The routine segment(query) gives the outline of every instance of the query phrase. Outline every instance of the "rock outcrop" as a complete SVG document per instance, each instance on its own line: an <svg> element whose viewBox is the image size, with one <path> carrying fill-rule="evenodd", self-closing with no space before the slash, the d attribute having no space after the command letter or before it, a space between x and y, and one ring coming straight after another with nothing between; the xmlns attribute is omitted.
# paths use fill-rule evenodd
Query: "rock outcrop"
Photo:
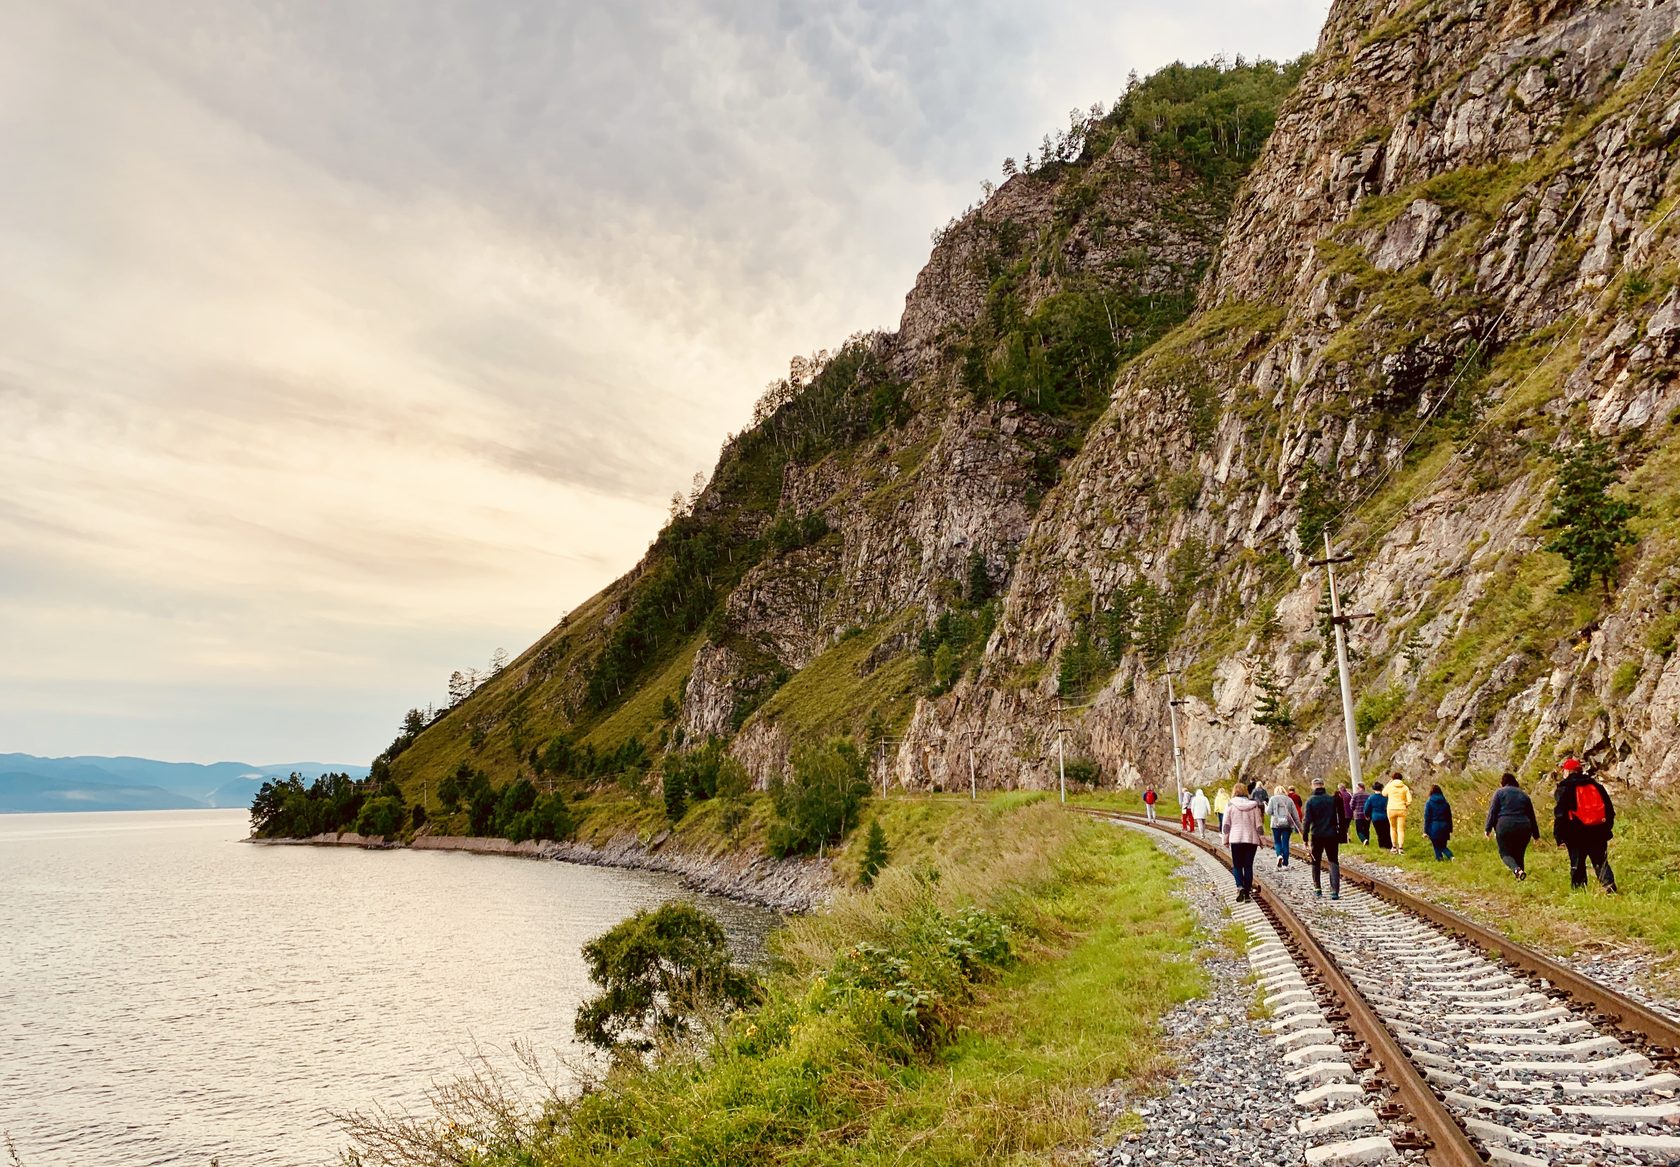
<svg viewBox="0 0 1680 1167"><path fill-rule="evenodd" d="M1026 786L1054 785L1058 752L1082 781L1171 781L1166 672L1176 674L1187 779L1211 783L1236 770L1305 777L1345 765L1341 714L1322 621L1321 531L1352 557L1342 570L1352 628L1360 732L1369 767L1544 769L1563 747L1586 751L1611 777L1632 788L1680 784L1680 288L1675 179L1680 140L1680 6L1667 3L1338 0L1313 58L1239 186L1094 121L1081 158L1012 179L940 234L895 333L856 340L844 384L802 379L729 446L693 518L727 533L714 612L654 641L628 688L586 684L670 554L662 549L532 649L495 684L425 732L397 768L416 780L470 759L517 768L532 738L564 730L609 750L628 732L657 750L722 736L760 783L777 773L801 739L838 731L868 739L877 778L921 788ZM1543 527L1562 451L1597 435L1644 511L1613 592L1560 592L1566 568Z"/></svg>

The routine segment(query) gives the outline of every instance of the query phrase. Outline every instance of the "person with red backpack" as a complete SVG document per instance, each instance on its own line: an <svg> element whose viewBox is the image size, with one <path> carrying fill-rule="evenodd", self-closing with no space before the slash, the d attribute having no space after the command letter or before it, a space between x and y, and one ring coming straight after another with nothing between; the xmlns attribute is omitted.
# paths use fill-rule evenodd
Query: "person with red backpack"
<svg viewBox="0 0 1680 1167"><path fill-rule="evenodd" d="M1156 806L1158 799L1158 794L1152 784L1147 784L1142 797L1145 808L1147 821L1152 823L1156 821Z"/></svg>
<svg viewBox="0 0 1680 1167"><path fill-rule="evenodd" d="M1587 887L1586 867L1589 860L1599 881L1607 892L1614 894L1617 890L1613 872L1607 858L1607 844L1613 833L1614 811L1610 796L1605 787L1587 774L1579 759L1570 754L1560 766L1563 776L1556 789L1553 828L1555 843L1567 848L1570 862L1571 887L1578 890Z"/></svg>

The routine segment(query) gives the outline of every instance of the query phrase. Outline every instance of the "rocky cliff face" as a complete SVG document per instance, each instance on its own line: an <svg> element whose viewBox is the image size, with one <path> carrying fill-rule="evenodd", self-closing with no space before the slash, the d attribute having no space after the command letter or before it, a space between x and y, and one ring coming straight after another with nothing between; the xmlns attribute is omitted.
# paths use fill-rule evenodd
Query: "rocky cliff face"
<svg viewBox="0 0 1680 1167"><path fill-rule="evenodd" d="M950 782L954 742L979 743L985 772L1040 785L1054 777L1043 753L1020 745L1044 737L1056 676L1014 693L1003 679L1068 647L1139 584L1174 607L1172 633L1151 652L1124 651L1069 725L1068 741L1118 779L1172 774L1163 668L1184 669L1186 761L1191 782L1215 782L1237 767L1304 776L1342 765L1341 723L1318 621L1323 574L1306 566L1299 530L1315 504L1354 559L1344 578L1357 607L1377 614L1355 629L1367 761L1417 769L1540 767L1564 747L1582 748L1628 785L1670 784L1679 778L1671 606L1674 415L1672 175L1680 118L1675 5L1338 4L1319 52L1237 202L1195 318L1121 373L1110 410L1032 527L985 670L970 685L919 709L897 771L904 782ZM1563 560L1539 549L1558 447L1587 432L1609 437L1646 508L1646 530L1613 601L1557 595ZM1285 733L1253 723L1263 678L1292 706L1296 726Z"/></svg>
<svg viewBox="0 0 1680 1167"><path fill-rule="evenodd" d="M1621 782L1643 787L1680 781L1680 432L1680 262L1671 215L1680 124L1680 5L1345 1L1334 5L1314 58L1240 187L1094 123L1081 161L1013 179L941 234L894 333L857 342L845 387L799 388L729 449L694 521L730 524L730 575L704 625L657 641L633 682L590 707L585 680L661 569L661 551L531 650L500 680L425 732L400 768L417 777L473 758L516 769L532 744L563 730L607 749L633 736L657 751L720 735L762 782L802 740L836 731L869 739L878 775L914 787L966 786L971 763L984 786L1053 785L1057 736L1078 774L1126 784L1172 774L1164 672L1178 675L1188 781L1214 782L1235 769L1305 777L1344 765L1340 714L1322 624L1321 530L1353 557L1342 577L1354 625L1355 679L1367 768L1541 768L1562 748L1584 749ZM1561 450L1588 433L1602 436L1644 511L1614 595L1560 593L1566 570L1541 529ZM821 401L861 401L850 428L792 421Z"/></svg>

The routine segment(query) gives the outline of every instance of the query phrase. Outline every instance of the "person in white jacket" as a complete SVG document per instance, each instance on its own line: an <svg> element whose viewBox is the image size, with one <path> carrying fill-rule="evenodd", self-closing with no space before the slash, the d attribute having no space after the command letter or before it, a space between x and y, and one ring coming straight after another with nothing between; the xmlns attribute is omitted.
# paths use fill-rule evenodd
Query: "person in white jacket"
<svg viewBox="0 0 1680 1167"><path fill-rule="evenodd" d="M1211 805L1204 792L1201 788L1197 788L1191 800L1190 807L1198 836L1205 836L1205 821L1211 812Z"/></svg>

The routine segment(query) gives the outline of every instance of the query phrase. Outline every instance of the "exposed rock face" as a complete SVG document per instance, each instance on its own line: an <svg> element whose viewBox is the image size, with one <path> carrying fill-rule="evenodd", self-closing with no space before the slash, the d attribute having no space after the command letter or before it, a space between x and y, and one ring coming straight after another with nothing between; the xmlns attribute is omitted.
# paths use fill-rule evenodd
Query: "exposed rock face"
<svg viewBox="0 0 1680 1167"><path fill-rule="evenodd" d="M1053 786L1058 752L1118 783L1172 782L1173 762L1164 670L1177 669L1185 780L1206 785L1239 770L1304 778L1344 765L1342 718L1321 626L1320 528L1354 557L1341 572L1348 609L1375 614L1351 630L1366 768L1545 768L1561 748L1584 749L1620 782L1639 787L1680 783L1680 437L1670 433L1680 405L1680 191L1680 4L1342 0L1333 6L1316 57L1234 200L1121 140L1078 166L1014 179L941 235L894 334L871 338L872 352L900 383L904 417L778 465L744 530L754 540L775 522L810 521L810 535L751 562L692 661L677 720L689 740L734 733L730 748L761 784L781 769L799 736L839 727L885 744L877 774L916 788L982 786ZM1196 312L1120 369L1098 420L976 389L1002 270L1027 313L1075 288L1117 298L1195 295ZM1588 432L1605 437L1646 514L1613 596L1559 594L1565 568L1542 527L1561 449ZM516 663L545 692L544 716L577 706L576 663L626 607L645 563ZM973 610L974 575L1002 596L947 678L930 674L939 615ZM882 712L872 691L891 682L923 696ZM1081 692L1060 692L1062 666L1084 653ZM457 758L423 738L411 755L450 768ZM1289 716L1254 722L1261 696L1279 700ZM765 698L783 680L801 700ZM493 709L469 717L499 732Z"/></svg>
<svg viewBox="0 0 1680 1167"><path fill-rule="evenodd" d="M697 651L681 705L681 724L688 740L703 740L709 737L727 735L733 728L733 718L738 697L735 682L741 671L736 656L727 647L705 644Z"/></svg>
<svg viewBox="0 0 1680 1167"><path fill-rule="evenodd" d="M1595 619L1594 602L1553 601L1559 559L1540 550L1557 432L1589 429L1618 439L1629 470L1661 462L1665 437L1640 430L1676 410L1673 292L1658 305L1638 300L1677 259L1666 212L1680 121L1680 71L1663 47L1680 29L1677 6L1432 4L1395 15L1395 6L1346 3L1334 9L1316 60L1247 182L1202 295L1204 311L1176 337L1122 372L1110 411L1035 521L982 682L918 710L899 768L906 781L941 782L951 763L919 760L940 742L978 740L997 780L1050 784L1054 766L1021 743L1044 738L1055 677L1040 681L1037 702L996 692L994 681L1067 645L1083 612L1064 610L1069 580L1085 583L1099 609L1134 579L1170 590L1170 552L1193 542L1207 552L1184 625L1162 662L1202 672L1182 721L1190 780L1213 783L1237 768L1325 774L1343 761L1340 718L1316 626L1322 574L1307 569L1295 530L1308 468L1331 468L1346 512L1337 535L1358 555L1344 582L1379 618L1357 628L1360 688L1412 709L1366 739L1374 758L1409 768L1541 766L1563 745L1586 749L1628 785L1669 784L1680 778L1675 717L1680 668L1638 640L1669 606L1653 589L1669 573L1667 547L1640 548L1614 605ZM1077 740L1114 777L1172 774L1164 684L1132 653L1080 718ZM1302 726L1280 737L1251 721L1261 666L1281 681ZM1476 378L1484 397L1447 438L1428 427L1461 382ZM1194 502L1174 503L1160 488L1177 475L1198 483ZM1195 410L1210 389L1222 405L1216 421ZM1484 376L1465 356L1474 343L1492 370ZM1406 465L1419 447L1435 450L1434 464ZM1390 499L1375 515L1357 504Z"/></svg>

